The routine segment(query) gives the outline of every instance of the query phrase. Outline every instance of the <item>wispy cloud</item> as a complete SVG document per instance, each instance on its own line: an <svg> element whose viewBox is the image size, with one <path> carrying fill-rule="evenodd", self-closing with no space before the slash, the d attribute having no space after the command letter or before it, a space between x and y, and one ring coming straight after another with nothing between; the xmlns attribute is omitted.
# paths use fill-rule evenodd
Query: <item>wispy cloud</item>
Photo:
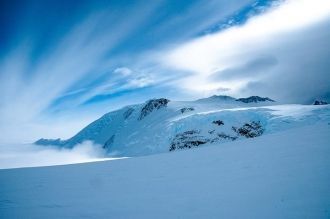
<svg viewBox="0 0 330 219"><path fill-rule="evenodd" d="M323 95L330 90L330 80L328 72L330 68L329 64L326 60L329 55L329 44L330 32L329 28L330 4L323 1L302 0L298 1L288 0L257 16L251 18L244 25L231 27L222 31L204 36L178 46L167 51L165 55L161 57L161 62L165 65L174 69L191 72L190 77L183 78L177 85L197 94L203 93L207 95L214 93L220 88L230 88L229 94L243 95L255 94L268 95L281 100L294 101L304 101Z"/></svg>
<svg viewBox="0 0 330 219"><path fill-rule="evenodd" d="M7 131L11 126L16 127L17 136L26 124L34 120L54 102L58 98L70 91L73 85L87 77L93 79L93 74L97 74L107 67L102 63L107 63L105 57L117 44L121 43L135 31L160 6L160 1L149 4L146 6L142 4L129 9L126 13L130 15L130 20L124 17L116 22L112 22L113 19L117 18L118 12L108 9L101 11L94 12L81 22L77 23L56 45L52 46L54 49L40 58L31 67L31 53L33 46L32 41L25 41L2 60L0 64L0 84L1 82L0 90L2 94L0 97L0 130ZM71 101L72 107L80 102ZM88 92L95 92L91 88ZM2 138L7 138L6 136L1 134ZM141 7L143 7L143 13L141 14Z"/></svg>
<svg viewBox="0 0 330 219"><path fill-rule="evenodd" d="M92 110L86 110L86 103L96 104L98 100L109 99L135 90L139 92L148 87L152 88L149 93L144 92L142 96L133 98L131 102L156 94L154 87L159 85L163 89L164 84L170 84L178 77L159 67L159 63L155 63L153 59L145 60L143 56L148 50L165 47L174 42L181 42L196 35L205 28L229 15L241 7L251 2L251 0L219 1L200 1L178 2L174 4L162 0L150 2L138 1L131 5L113 2L109 4L99 3L88 5L89 10L80 9L76 4L60 7L60 9L74 8L77 16L66 23L67 15L56 10L55 17L47 18L47 22L43 22L36 12L36 6L26 7L26 17L11 15L15 19L29 18L12 24L19 24L13 30L22 30L12 37L15 46L0 58L0 132L4 134L0 136L0 141L11 139L32 140L42 136L49 136L50 125L54 131L62 127L61 133L71 133L78 130L86 121L82 122L72 121L75 117L92 118L112 107L105 107L101 104ZM49 115L54 112L63 112L65 118L72 117L71 123L80 125L73 130L65 130L74 126L59 124L64 118L54 119L51 123ZM37 5L38 11L47 10L54 5ZM58 29L48 28L54 24ZM126 103L129 99L123 99L122 104ZM58 123L59 127L53 128Z"/></svg>

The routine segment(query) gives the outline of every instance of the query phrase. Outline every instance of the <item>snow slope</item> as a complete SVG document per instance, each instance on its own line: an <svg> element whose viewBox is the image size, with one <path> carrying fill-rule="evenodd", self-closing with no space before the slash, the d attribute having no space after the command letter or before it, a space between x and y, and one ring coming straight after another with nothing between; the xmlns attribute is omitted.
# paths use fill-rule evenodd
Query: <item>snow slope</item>
<svg viewBox="0 0 330 219"><path fill-rule="evenodd" d="M237 99L227 96L214 96L207 98L194 101L184 101L178 102L165 99L158 99L150 100L143 104L128 106L116 111L108 113L92 123L68 140L52 140L40 139L36 144L46 145L48 144L71 148L85 141L91 141L104 147L110 156L117 157L127 157L148 155L153 154L167 152L171 150L222 143L234 140L245 139L246 136L240 135L238 131L245 125L260 124L260 129L257 136L261 134L267 134L308 124L312 124L320 120L329 120L330 110L330 106L278 105L268 98L262 98L255 96ZM216 124L216 121L223 122L223 124Z"/></svg>
<svg viewBox="0 0 330 219"><path fill-rule="evenodd" d="M281 106L280 110L273 107L274 113L279 115L275 118L286 122L290 114L302 126L272 133L256 138L216 144L191 150L118 160L61 166L0 170L0 218L145 218L285 218L330 218L330 126L321 111L316 114L323 118L315 122L315 111L300 106L296 109ZM277 123L272 123L275 128L283 128ZM304 118L309 114L314 116L308 119ZM286 116L282 116L285 110ZM313 124L308 124L313 120Z"/></svg>

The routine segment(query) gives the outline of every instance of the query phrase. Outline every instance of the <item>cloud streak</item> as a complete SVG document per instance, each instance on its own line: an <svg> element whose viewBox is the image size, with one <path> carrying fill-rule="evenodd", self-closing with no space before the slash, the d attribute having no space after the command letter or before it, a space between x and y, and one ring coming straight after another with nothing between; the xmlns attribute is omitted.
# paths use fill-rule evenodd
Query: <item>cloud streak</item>
<svg viewBox="0 0 330 219"><path fill-rule="evenodd" d="M117 96L150 87L150 91L143 93L144 99L158 94L153 87L170 83L177 78L175 74L168 74L165 69L161 69L151 60L144 60L140 55L152 48L160 48L170 43L183 41L195 35L209 25L230 14L252 0L236 0L226 3L227 7L223 7L224 1L199 1L179 2L175 4L160 0L147 4L143 1L137 1L132 4L124 4L115 1L110 4L102 2L95 3L86 1L79 6L69 2L60 6L48 3L35 5L27 2L21 14L4 13L11 16L6 21L14 19L17 26L13 27L6 26L8 30L6 39L10 38L10 32L17 30L17 35L11 36L13 41L7 52L1 54L0 61L0 130L0 142L9 141L32 141L43 136L52 137L49 133L62 127L61 134L54 132L53 136L66 137L81 128L87 122L72 121L80 116L88 119L95 118L121 104L131 103L142 99L142 97L128 99L107 107L97 102L112 99ZM61 116L67 117L73 117L65 122L70 124L55 126L64 118L55 119L55 112L57 118ZM119 75L114 71L125 68L132 72ZM69 17L63 9L70 9L75 16ZM44 11L50 11L50 16L43 20ZM87 108L91 102L95 108ZM72 124L80 124L75 129ZM66 129L67 125L71 130Z"/></svg>
<svg viewBox="0 0 330 219"><path fill-rule="evenodd" d="M159 1L146 6L142 5L131 8L126 11L130 15L130 19L125 19L119 20L115 23L110 21L116 18L116 12L107 10L94 12L81 22L77 23L66 35L64 35L51 52L45 54L31 66L31 51L34 46L31 41L24 42L3 59L0 64L0 91L2 95L0 97L0 129L3 134L1 138L7 138L6 136L13 134L11 128L16 128L15 132L17 140L20 132L22 132L46 110L58 98L71 90L73 85L85 78L89 79L93 78L106 67L102 62L108 53L118 44L122 42L134 32L157 8L159 5ZM98 85L93 89L89 89L87 93L103 92L102 85ZM75 101L71 101L71 108L80 104L79 99ZM141 7L143 7L143 14L141 14Z"/></svg>

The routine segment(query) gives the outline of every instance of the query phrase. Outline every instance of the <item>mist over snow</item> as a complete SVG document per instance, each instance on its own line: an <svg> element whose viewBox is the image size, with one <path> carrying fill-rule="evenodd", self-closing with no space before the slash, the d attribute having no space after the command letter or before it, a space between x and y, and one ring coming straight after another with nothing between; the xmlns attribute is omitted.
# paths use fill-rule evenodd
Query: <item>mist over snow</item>
<svg viewBox="0 0 330 219"><path fill-rule="evenodd" d="M47 166L68 164L88 162L104 160L110 160L111 158L105 156L105 152L100 145L95 145L90 142L86 141L86 142L76 145L73 149L61 148L54 146L49 146L45 147L32 144L0 144L0 169L27 167Z"/></svg>

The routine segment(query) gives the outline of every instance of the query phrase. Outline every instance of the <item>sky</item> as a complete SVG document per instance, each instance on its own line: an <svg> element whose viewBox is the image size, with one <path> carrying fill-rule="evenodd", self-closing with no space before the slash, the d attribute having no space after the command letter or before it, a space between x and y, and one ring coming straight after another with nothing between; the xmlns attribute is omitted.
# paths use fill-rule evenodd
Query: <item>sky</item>
<svg viewBox="0 0 330 219"><path fill-rule="evenodd" d="M49 138L68 138L85 126L105 113L129 104L141 103L151 98L166 97L172 100L190 100L213 95L231 95L237 97L244 97L252 95L266 96L284 103L310 103L316 99L330 100L330 6L330 2L323 0L212 0L208 1L196 0L157 0L153 1L131 0L100 0L96 1L88 0L71 1L61 0L1 0L0 5L0 143L13 142L32 142L42 137Z"/></svg>

